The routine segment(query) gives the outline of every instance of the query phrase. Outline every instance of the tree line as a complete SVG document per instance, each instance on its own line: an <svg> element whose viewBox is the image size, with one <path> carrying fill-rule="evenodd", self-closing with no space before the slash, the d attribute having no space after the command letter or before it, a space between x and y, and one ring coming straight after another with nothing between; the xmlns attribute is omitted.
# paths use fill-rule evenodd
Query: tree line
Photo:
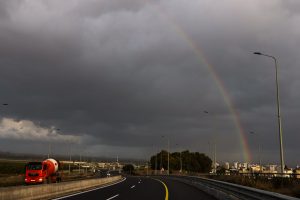
<svg viewBox="0 0 300 200"><path fill-rule="evenodd" d="M209 157L202 153L196 152L189 152L187 149L186 151L170 153L169 158L170 171L178 171L182 168L183 171L194 172L203 173L207 173L211 171L212 164L212 160ZM155 170L161 170L162 168L167 171L168 167L168 152L164 150L162 150L162 151L152 156L151 155L150 164L152 169Z"/></svg>

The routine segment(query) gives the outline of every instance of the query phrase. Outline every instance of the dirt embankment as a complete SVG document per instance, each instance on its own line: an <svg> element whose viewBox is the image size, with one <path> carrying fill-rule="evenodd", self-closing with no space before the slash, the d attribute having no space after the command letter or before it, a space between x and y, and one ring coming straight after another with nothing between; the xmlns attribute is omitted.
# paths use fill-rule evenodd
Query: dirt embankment
<svg viewBox="0 0 300 200"><path fill-rule="evenodd" d="M280 177L269 179L265 177L259 177L253 178L255 177L241 176L228 176L220 175L222 176L218 176L208 177L218 180L238 184L268 191L270 191L278 193L299 198L300 196L300 180L295 178L280 178Z"/></svg>

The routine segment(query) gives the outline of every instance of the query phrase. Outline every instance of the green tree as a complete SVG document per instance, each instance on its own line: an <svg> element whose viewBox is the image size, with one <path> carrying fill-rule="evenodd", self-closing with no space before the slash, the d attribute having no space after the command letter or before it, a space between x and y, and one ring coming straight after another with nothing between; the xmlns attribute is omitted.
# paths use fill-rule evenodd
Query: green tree
<svg viewBox="0 0 300 200"><path fill-rule="evenodd" d="M190 152L187 150L180 153L181 152L176 152L170 153L170 171L175 170L180 170L181 165L180 164L180 158L181 156L182 164L182 169L191 172L208 173L211 169L212 161L209 157L202 153L196 152ZM153 168L154 170L156 165L156 170L160 170L161 168L162 167L167 170L167 162L168 152L163 150L157 154L152 156L150 160L152 170ZM156 164L154 163L157 162Z"/></svg>
<svg viewBox="0 0 300 200"><path fill-rule="evenodd" d="M134 174L134 166L131 164L127 164L123 166L123 172L129 174Z"/></svg>
<svg viewBox="0 0 300 200"><path fill-rule="evenodd" d="M155 155L151 157L150 161L151 165L151 168L154 169L155 169L155 163L157 160L156 166L156 170L160 170L162 168L167 169L168 164L167 163L168 156L168 152L164 150L162 150L162 151Z"/></svg>

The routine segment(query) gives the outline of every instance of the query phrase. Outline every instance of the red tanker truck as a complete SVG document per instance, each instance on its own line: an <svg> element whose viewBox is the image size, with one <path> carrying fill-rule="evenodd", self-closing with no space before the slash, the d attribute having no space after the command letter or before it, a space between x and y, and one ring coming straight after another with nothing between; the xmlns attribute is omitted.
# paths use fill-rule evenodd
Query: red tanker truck
<svg viewBox="0 0 300 200"><path fill-rule="evenodd" d="M26 184L43 183L60 182L61 180L61 175L59 172L59 162L54 159L49 158L41 162L30 162L26 164L25 181Z"/></svg>

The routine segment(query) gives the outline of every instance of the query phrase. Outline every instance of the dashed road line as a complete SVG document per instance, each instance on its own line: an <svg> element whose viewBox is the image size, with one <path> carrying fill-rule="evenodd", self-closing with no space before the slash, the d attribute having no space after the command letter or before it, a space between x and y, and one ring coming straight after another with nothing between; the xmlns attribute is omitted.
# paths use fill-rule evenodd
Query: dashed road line
<svg viewBox="0 0 300 200"><path fill-rule="evenodd" d="M106 185L93 189L77 193L61 197L53 199L51 200L59 200L74 196L89 192L97 190L108 187L118 184L126 180L126 178L121 179L123 180L110 184Z"/></svg>
<svg viewBox="0 0 300 200"><path fill-rule="evenodd" d="M132 189L136 186L134 184L132 187L131 185L131 189Z"/></svg>
<svg viewBox="0 0 300 200"><path fill-rule="evenodd" d="M115 195L105 200L110 200L115 198L119 196L119 194Z"/></svg>

